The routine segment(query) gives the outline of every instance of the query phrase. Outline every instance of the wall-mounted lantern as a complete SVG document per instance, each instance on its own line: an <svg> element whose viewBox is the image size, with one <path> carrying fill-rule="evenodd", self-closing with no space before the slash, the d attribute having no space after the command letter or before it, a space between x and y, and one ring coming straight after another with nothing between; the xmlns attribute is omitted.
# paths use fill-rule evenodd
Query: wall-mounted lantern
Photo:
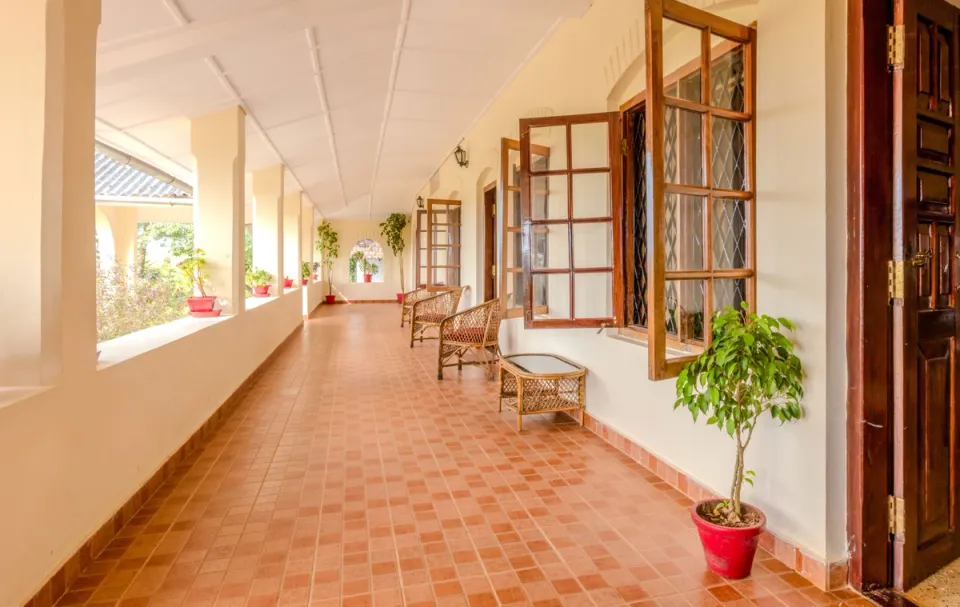
<svg viewBox="0 0 960 607"><path fill-rule="evenodd" d="M469 166L469 162L466 151L462 148L459 142L454 152L455 159L458 165L465 168Z"/></svg>
<svg viewBox="0 0 960 607"><path fill-rule="evenodd" d="M424 207L424 200L422 196L418 196L416 200L417 205L418 209L423 209Z"/></svg>

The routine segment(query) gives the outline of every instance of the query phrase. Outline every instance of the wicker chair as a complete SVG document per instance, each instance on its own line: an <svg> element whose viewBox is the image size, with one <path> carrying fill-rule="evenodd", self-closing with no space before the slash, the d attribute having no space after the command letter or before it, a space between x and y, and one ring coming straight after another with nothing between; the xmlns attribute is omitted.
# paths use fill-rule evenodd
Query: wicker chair
<svg viewBox="0 0 960 607"><path fill-rule="evenodd" d="M418 340L422 343L426 339L439 339L435 336L426 337L425 333L428 329L440 327L442 320L457 311L462 291L460 287L448 290L415 302L411 308L410 321L411 330L410 347L414 346L414 341Z"/></svg>
<svg viewBox="0 0 960 607"><path fill-rule="evenodd" d="M419 288L403 294L402 305L401 324L401 328L403 328L405 323L410 321L410 316L412 308L415 303L433 295L427 288Z"/></svg>
<svg viewBox="0 0 960 607"><path fill-rule="evenodd" d="M499 298L449 316L441 322L439 331L438 380L443 380L443 368L457 365L458 371L465 365L484 365L488 367L488 377L494 379L494 365L500 357L499 332L501 318ZM469 350L478 350L482 360L464 361L463 357Z"/></svg>

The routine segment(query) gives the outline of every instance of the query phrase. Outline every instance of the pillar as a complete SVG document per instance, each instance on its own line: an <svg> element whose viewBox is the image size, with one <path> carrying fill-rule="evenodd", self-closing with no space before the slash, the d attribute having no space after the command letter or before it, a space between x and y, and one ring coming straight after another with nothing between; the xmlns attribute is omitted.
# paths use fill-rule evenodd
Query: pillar
<svg viewBox="0 0 960 607"><path fill-rule="evenodd" d="M314 207L310 202L303 201L301 207L300 219L301 231L301 263L309 263L312 274L313 271L314 253L314 235L315 231L314 214Z"/></svg>
<svg viewBox="0 0 960 607"><path fill-rule="evenodd" d="M97 35L101 14L100 0L50 0L44 1L0 0L0 57L0 78L15 85L15 91L0 98L0 177L5 185L4 216L0 229L0 386L46 386L94 371L96 363L96 292L94 178L91 166L94 143L96 56Z"/></svg>
<svg viewBox="0 0 960 607"><path fill-rule="evenodd" d="M114 246L112 252L104 250L103 243L101 243L101 255L111 255L116 264L128 269L134 266L136 253L139 216L138 209L131 207L106 207L102 209L109 222Z"/></svg>
<svg viewBox="0 0 960 607"><path fill-rule="evenodd" d="M244 277L244 208L245 186L245 113L241 107L231 107L227 109L191 120L191 150L196 160L196 178L194 216L195 246L205 252L207 263L206 269L213 294L219 297L225 314L243 313L246 295Z"/></svg>
<svg viewBox="0 0 960 607"><path fill-rule="evenodd" d="M283 291L283 222L284 168L281 164L253 173L254 214L253 223L253 263L255 268L266 270L274 277L272 295L281 295Z"/></svg>
<svg viewBox="0 0 960 607"><path fill-rule="evenodd" d="M285 269L284 274L294 280L294 287L298 289L301 284L302 271L301 262L302 257L301 250L301 230L300 223L301 219L302 193L297 192L284 197L283 202L283 261Z"/></svg>

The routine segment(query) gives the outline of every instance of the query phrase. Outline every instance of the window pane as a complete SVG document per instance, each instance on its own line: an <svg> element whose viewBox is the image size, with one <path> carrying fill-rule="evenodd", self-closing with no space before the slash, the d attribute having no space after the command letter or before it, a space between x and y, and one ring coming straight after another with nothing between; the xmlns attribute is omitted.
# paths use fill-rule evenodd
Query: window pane
<svg viewBox="0 0 960 607"><path fill-rule="evenodd" d="M714 279L713 284L714 305L713 308L715 312L722 310L725 306L733 306L736 310L741 310L741 305L746 299L746 279Z"/></svg>
<svg viewBox="0 0 960 607"><path fill-rule="evenodd" d="M610 173L586 173L572 175L573 216L577 218L610 217L612 212L612 206L610 182Z"/></svg>
<svg viewBox="0 0 960 607"><path fill-rule="evenodd" d="M460 266L460 247L442 247L434 247L432 251L432 266Z"/></svg>
<svg viewBox="0 0 960 607"><path fill-rule="evenodd" d="M590 268L613 267L613 247L612 222L600 222L598 223L590 223L574 224L572 227L574 243L574 268Z"/></svg>
<svg viewBox="0 0 960 607"><path fill-rule="evenodd" d="M506 258L506 263L507 267L518 268L522 267L522 233L518 232L509 232L505 234Z"/></svg>
<svg viewBox="0 0 960 607"><path fill-rule="evenodd" d="M523 306L523 276L522 272L508 272L506 279L506 304L507 308L515 308Z"/></svg>
<svg viewBox="0 0 960 607"><path fill-rule="evenodd" d="M505 215L508 227L520 227L522 222L521 192L518 190L508 190L505 194L505 203L507 207L505 211Z"/></svg>
<svg viewBox="0 0 960 607"><path fill-rule="evenodd" d="M547 157L535 153L531 144L530 165L533 171L542 170L563 170L568 168L566 148L566 126L552 126L548 127L530 127L530 143L548 148L549 152Z"/></svg>
<svg viewBox="0 0 960 607"><path fill-rule="evenodd" d="M713 238L714 268L719 269L742 269L746 267L746 226L745 201L732 199L715 199L713 211Z"/></svg>
<svg viewBox="0 0 960 607"><path fill-rule="evenodd" d="M609 318L613 317L612 289L613 273L602 272L604 273L576 273L574 279L575 301L575 317L580 319L589 318Z"/></svg>
<svg viewBox="0 0 960 607"><path fill-rule="evenodd" d="M712 141L713 187L720 189L735 190L741 190L745 189L744 176L744 123L737 121L716 117L713 118Z"/></svg>
<svg viewBox="0 0 960 607"><path fill-rule="evenodd" d="M681 341L703 341L704 280L686 280L684 281L666 281L665 303L666 311L665 325L667 334Z"/></svg>
<svg viewBox="0 0 960 607"><path fill-rule="evenodd" d="M663 74L668 75L680 71L686 75L676 82L676 86L671 89L672 82L665 82L665 94L697 102L701 101L700 72L702 61L702 47L701 30L669 20L664 20L664 35Z"/></svg>
<svg viewBox="0 0 960 607"><path fill-rule="evenodd" d="M713 55L711 75L711 105L722 108L741 112L745 111L743 46L713 35L711 45Z"/></svg>
<svg viewBox="0 0 960 607"><path fill-rule="evenodd" d="M508 149L507 154L507 164L506 177L507 183L504 185L515 186L519 186L520 154L519 150Z"/></svg>
<svg viewBox="0 0 960 607"><path fill-rule="evenodd" d="M609 150L609 124L605 121L596 123L571 124L571 148L572 160L571 165L573 169L594 168L606 168L610 167Z"/></svg>
<svg viewBox="0 0 960 607"><path fill-rule="evenodd" d="M567 175L554 175L552 176L536 176L531 178L531 193L532 215L533 219L567 219L568 204L567 195Z"/></svg>
<svg viewBox="0 0 960 607"><path fill-rule="evenodd" d="M570 279L568 274L539 274L533 276L533 314L535 318L546 319L565 319L570 318Z"/></svg>
<svg viewBox="0 0 960 607"><path fill-rule="evenodd" d="M671 194L665 195L665 270L700 270L704 268L703 243L703 212L705 197Z"/></svg>
<svg viewBox="0 0 960 607"><path fill-rule="evenodd" d="M704 186L703 163L703 123L701 115L697 113L672 107L665 107L664 142L665 180L669 183L698 186Z"/></svg>
<svg viewBox="0 0 960 607"><path fill-rule="evenodd" d="M433 230L432 244L436 247L460 243L459 242L459 226L435 226Z"/></svg>
<svg viewBox="0 0 960 607"><path fill-rule="evenodd" d="M533 250L531 252L531 264L533 269L564 269L569 268L569 234L567 224L560 225L538 225L532 227Z"/></svg>
<svg viewBox="0 0 960 607"><path fill-rule="evenodd" d="M434 286L460 286L460 270L456 268L434 268L432 284Z"/></svg>
<svg viewBox="0 0 960 607"><path fill-rule="evenodd" d="M632 132L634 156L633 161L634 188L633 229L633 250L632 277L633 283L632 324L647 327L647 270L646 266L647 254L647 202L646 179L646 157L645 153L646 143L646 119L645 108L641 108L633 115Z"/></svg>

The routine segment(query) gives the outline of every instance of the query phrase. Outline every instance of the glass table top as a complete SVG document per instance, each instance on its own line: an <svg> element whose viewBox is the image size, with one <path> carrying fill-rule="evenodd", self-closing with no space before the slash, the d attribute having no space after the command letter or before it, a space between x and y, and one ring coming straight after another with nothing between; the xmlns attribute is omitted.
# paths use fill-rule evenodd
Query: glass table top
<svg viewBox="0 0 960 607"><path fill-rule="evenodd" d="M547 375L545 374L567 373L581 370L581 367L573 365L553 355L535 354L520 354L503 357L512 365L527 373Z"/></svg>

